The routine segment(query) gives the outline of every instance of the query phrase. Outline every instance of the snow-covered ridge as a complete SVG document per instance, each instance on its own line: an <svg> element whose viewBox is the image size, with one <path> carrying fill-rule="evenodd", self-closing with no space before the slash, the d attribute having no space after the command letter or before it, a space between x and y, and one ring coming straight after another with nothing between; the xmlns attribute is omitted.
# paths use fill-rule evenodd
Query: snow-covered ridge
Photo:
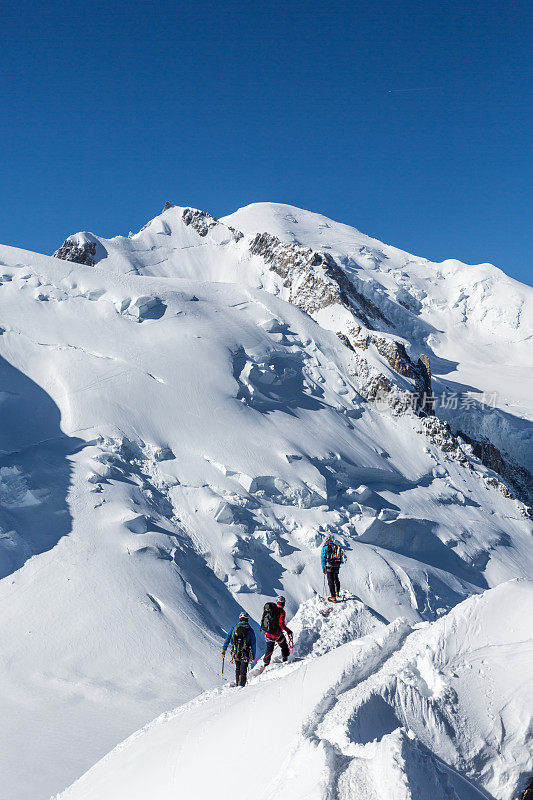
<svg viewBox="0 0 533 800"><path fill-rule="evenodd" d="M528 620L533 610L533 582L512 582L465 601L437 622L411 626L399 619L387 626L376 622L366 635L360 625L368 611L355 600L329 609L314 600L305 604L295 617L295 629L304 621L297 643L296 662L272 667L252 680L247 689L218 689L154 721L118 747L63 794L60 800L143 800L147 797L168 800L180 792L200 799L234 797L235 785L226 777L238 774L259 800L272 800L278 796L315 798L419 800L423 798L469 800L491 797L513 800L533 766L528 738L533 720L533 691L528 677L533 655L533 641ZM316 628L324 633L312 642L305 632ZM276 715L282 715L283 725L275 724Z"/></svg>

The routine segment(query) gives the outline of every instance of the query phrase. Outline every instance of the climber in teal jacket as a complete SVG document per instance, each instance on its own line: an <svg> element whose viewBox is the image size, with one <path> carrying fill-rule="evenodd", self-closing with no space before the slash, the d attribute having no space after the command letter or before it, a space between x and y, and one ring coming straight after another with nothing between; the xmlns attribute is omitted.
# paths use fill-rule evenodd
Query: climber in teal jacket
<svg viewBox="0 0 533 800"><path fill-rule="evenodd" d="M328 599L332 602L336 602L337 598L340 593L340 587L339 572L341 564L345 561L345 557L342 547L334 541L332 537L328 537L324 543L321 552L321 563L323 571L327 576L330 595Z"/></svg>
<svg viewBox="0 0 533 800"><path fill-rule="evenodd" d="M230 643L232 644L232 657L235 663L236 669L236 686L245 686L246 682L248 666L250 662L255 660L256 652L256 639L255 634L249 623L249 616L243 611L239 618L239 622L229 631L224 642L222 650L222 657L224 660L226 651Z"/></svg>

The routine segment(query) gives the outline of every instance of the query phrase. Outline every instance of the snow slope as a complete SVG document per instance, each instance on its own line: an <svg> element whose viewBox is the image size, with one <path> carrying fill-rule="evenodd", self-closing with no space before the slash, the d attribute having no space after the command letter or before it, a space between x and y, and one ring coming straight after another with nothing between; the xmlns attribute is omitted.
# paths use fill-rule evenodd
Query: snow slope
<svg viewBox="0 0 533 800"><path fill-rule="evenodd" d="M95 267L0 246L0 399L3 424L0 434L0 631L4 656L0 664L2 790L8 800L42 800L65 787L121 740L156 715L219 685L220 639L243 607L257 620L265 600L283 590L290 615L323 587L318 553L325 533L333 531L346 548L349 560L342 573L343 585L356 592L376 620L434 621L464 599L510 579L532 575L531 525L521 503L501 492L494 475L465 449L450 449L413 413L395 414L367 400L368 374L381 373L400 386L403 380L372 346L359 356L341 342L331 321L346 310L322 305L324 287L331 287L318 259L309 272L295 274L292 288L252 246L252 233L236 233L238 218L229 226L187 209L169 208L138 234L107 240L86 233L75 236L78 257L94 252ZM302 311L303 296L317 311ZM366 632L348 625L349 636ZM270 226L270 209L262 226Z"/></svg>
<svg viewBox="0 0 533 800"><path fill-rule="evenodd" d="M272 800L279 797L341 800L390 798L394 800L471 800L489 797L512 798L533 764L530 747L524 739L533 724L533 685L529 679L533 652L530 619L533 608L533 583L513 581L462 603L438 621L411 626L401 619L320 655L312 651L294 663L268 668L245 689L216 689L157 719L122 744L59 797L63 800L169 800L178 796L233 798L236 791L236 781L259 800ZM348 620L340 607L329 611L328 633L345 631ZM305 610L318 616L319 605Z"/></svg>

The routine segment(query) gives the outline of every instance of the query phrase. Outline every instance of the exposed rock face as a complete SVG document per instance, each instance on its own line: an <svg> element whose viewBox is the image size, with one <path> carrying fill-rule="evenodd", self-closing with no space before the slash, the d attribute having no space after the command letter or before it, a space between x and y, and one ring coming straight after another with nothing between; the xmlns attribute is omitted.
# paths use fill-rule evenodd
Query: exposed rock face
<svg viewBox="0 0 533 800"><path fill-rule="evenodd" d="M426 416L421 419L422 429L431 442L438 445L443 452L449 457L472 470L476 467L464 448L465 441L471 448L471 454L489 469L501 476L502 480L494 476L484 476L484 480L487 485L499 489L505 497L515 497L524 504L522 512L525 516L533 519L533 479L529 472L506 457L487 439L478 441L469 437L461 432L454 436L448 423L439 419L435 416Z"/></svg>
<svg viewBox="0 0 533 800"><path fill-rule="evenodd" d="M424 385L424 389L429 395L432 391L430 359L427 355L423 354L419 357L417 364L418 372L419 376Z"/></svg>
<svg viewBox="0 0 533 800"><path fill-rule="evenodd" d="M348 309L354 316L354 326L349 331L338 331L339 338L353 351L357 348L366 349L371 343L398 374L414 381L414 390L418 398L418 406L430 414L434 413L431 397L431 375L427 355L416 364L408 357L404 343L371 333L364 332L358 320L372 331L379 322L393 328L392 323L375 303L358 291L330 254L292 244L284 244L276 237L266 232L255 236L250 245L252 254L261 256L272 270L283 279L283 284L289 291L289 301L311 314L331 305L339 304ZM373 383L372 396L390 383L384 376L375 373L372 377Z"/></svg>
<svg viewBox="0 0 533 800"><path fill-rule="evenodd" d="M162 211L162 213L169 209L174 207L174 204L168 201L166 201Z"/></svg>
<svg viewBox="0 0 533 800"><path fill-rule="evenodd" d="M89 266L94 266L95 262L96 246L96 242L84 242L81 246L71 239L67 239L63 244L53 255L53 257Z"/></svg>
<svg viewBox="0 0 533 800"><path fill-rule="evenodd" d="M409 357L403 344L394 340L372 335L367 340L372 343L380 354L385 357L390 366L400 375L414 379L417 375L416 369Z"/></svg>
<svg viewBox="0 0 533 800"><path fill-rule="evenodd" d="M355 349L347 335L342 332L337 332L337 334L338 338L342 341L344 345L354 352L355 352Z"/></svg>
<svg viewBox="0 0 533 800"><path fill-rule="evenodd" d="M404 344L395 340L377 336L373 333L366 337L365 347L372 343L380 354L385 358L392 369L402 376L414 380L414 390L418 398L417 407L421 409L430 415L434 414L434 402L432 392L430 363L428 356L422 355L416 364L409 358Z"/></svg>
<svg viewBox="0 0 533 800"><path fill-rule="evenodd" d="M443 452L448 454L465 467L469 464L468 457L462 449L461 444L458 438L454 436L448 423L441 420L434 416L426 416L421 419L422 428L428 437L433 443L438 445Z"/></svg>
<svg viewBox="0 0 533 800"><path fill-rule="evenodd" d="M476 440L469 438L467 440L473 447L474 455L480 459L486 466L495 471L502 473L505 469L506 463L503 458L501 453L488 439ZM466 434L461 434L464 439Z"/></svg>
<svg viewBox="0 0 533 800"><path fill-rule="evenodd" d="M435 405L432 388L431 377L431 371L429 357L423 353L414 366L415 373L415 386L420 402L421 408L429 415L435 415Z"/></svg>
<svg viewBox="0 0 533 800"><path fill-rule="evenodd" d="M251 254L262 256L270 269L280 276L289 292L289 301L311 314L330 305L339 304L347 308L369 328L375 328L370 319L379 320L392 328L392 323L371 300L360 293L352 284L331 255L293 244L284 244L276 237L266 232L255 236L250 245Z"/></svg>
<svg viewBox="0 0 533 800"><path fill-rule="evenodd" d="M196 230L199 235L203 237L207 236L209 229L213 227L217 224L218 220L207 213L190 208L187 208L183 210L182 219L185 225L191 225Z"/></svg>
<svg viewBox="0 0 533 800"><path fill-rule="evenodd" d="M190 208L187 208L183 210L182 219L185 225L193 227L202 238L208 235L209 230L217 225L221 224L218 219L205 212ZM232 234L234 241L238 241L243 238L243 234L230 226L225 226Z"/></svg>
<svg viewBox="0 0 533 800"><path fill-rule="evenodd" d="M384 376L379 374L371 377L365 388L365 398L368 400L375 400L379 397L382 398L392 392L392 383Z"/></svg>
<svg viewBox="0 0 533 800"><path fill-rule="evenodd" d="M459 430L458 435L472 447L473 455L477 457L484 465L498 474L511 486L518 498L528 505L533 504L533 477L526 469L514 463L510 457L504 454L485 437L479 440L474 439ZM511 494L507 489L507 497ZM506 493L502 488L504 494Z"/></svg>
<svg viewBox="0 0 533 800"><path fill-rule="evenodd" d="M361 327L357 326L350 329L347 334L341 332L337 334L343 343L353 351L357 348L365 350L372 343L376 349L386 360L393 370L402 376L413 380L416 399L415 407L430 415L434 414L434 405L431 382L431 373L429 359L426 355L421 356L415 365L409 357L404 344L393 339L381 337L373 333L365 333ZM384 376L376 377L378 385L387 380Z"/></svg>
<svg viewBox="0 0 533 800"><path fill-rule="evenodd" d="M454 435L448 423L434 416L422 418L421 422L423 430L431 441L439 446L442 451L449 457L472 470L475 466L464 450L464 442L472 446L472 454L480 460L482 464L495 472L502 477L503 481L494 476L484 476L484 480L487 485L499 489L505 497L515 497L525 504L521 512L529 518L533 518L533 512L531 506L533 498L533 481L530 474L523 468L513 464L505 459L497 448L486 440L482 442L471 439L464 434Z"/></svg>
<svg viewBox="0 0 533 800"><path fill-rule="evenodd" d="M439 447L448 459L452 459L471 470L475 470L478 462L472 460L472 455L485 466L501 476L502 480L495 476L481 476L487 485L498 489L507 497L515 497L524 504L521 512L526 516L533 519L533 478L527 470L515 464L486 439L482 441L474 440L462 433L455 435L447 422L421 408L419 404L412 402L412 394L398 389L388 378L370 370L367 362L354 351L354 373L362 383L361 394L366 401L376 403L382 410L386 410L395 415L413 414L413 424L420 426L419 433L424 434L431 443ZM471 447L465 449L465 442Z"/></svg>
<svg viewBox="0 0 533 800"><path fill-rule="evenodd" d="M264 232L255 236L250 245L251 254L261 256L272 270L283 279L283 286L289 290L289 301L311 314L331 305L340 304L354 315L354 324L346 330L337 333L342 342L355 353L356 348L366 350L371 342L397 373L413 380L418 399L417 404L420 408L424 402L424 391L431 392L430 377L428 386L426 371L411 361L402 343L363 330L358 320L371 330L379 321L392 328L392 323L374 303L355 288L331 255L293 244L284 244L276 237ZM368 400L374 400L383 393L388 393L393 389L390 380L368 365L366 359L356 358L354 366L359 377L365 384L364 395Z"/></svg>

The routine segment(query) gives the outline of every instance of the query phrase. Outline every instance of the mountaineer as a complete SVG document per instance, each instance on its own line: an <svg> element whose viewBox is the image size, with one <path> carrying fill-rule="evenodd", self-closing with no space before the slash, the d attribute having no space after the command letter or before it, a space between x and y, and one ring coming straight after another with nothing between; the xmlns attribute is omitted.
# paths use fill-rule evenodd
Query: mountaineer
<svg viewBox="0 0 533 800"><path fill-rule="evenodd" d="M282 655L282 661L286 662L290 653L289 645L292 649L293 639L292 631L285 624L285 598L281 596L277 598L277 603L269 602L265 604L261 624L261 630L265 631L266 649L264 660L265 667L269 665L276 643L280 647ZM283 632L287 632L289 640L288 644Z"/></svg>
<svg viewBox="0 0 533 800"><path fill-rule="evenodd" d="M223 645L222 652L222 658L223 660L230 641L232 646L231 653L231 661L235 661L236 673L236 686L244 687L246 684L248 666L250 662L255 660L256 646L256 639L255 634L249 623L248 613L242 612L239 617L239 621L229 632Z"/></svg>
<svg viewBox="0 0 533 800"><path fill-rule="evenodd" d="M325 541L321 551L321 563L323 572L327 577L330 595L327 599L332 602L336 602L340 591L340 587L339 572L341 564L345 561L345 557L342 547L334 541L332 537L328 537Z"/></svg>

